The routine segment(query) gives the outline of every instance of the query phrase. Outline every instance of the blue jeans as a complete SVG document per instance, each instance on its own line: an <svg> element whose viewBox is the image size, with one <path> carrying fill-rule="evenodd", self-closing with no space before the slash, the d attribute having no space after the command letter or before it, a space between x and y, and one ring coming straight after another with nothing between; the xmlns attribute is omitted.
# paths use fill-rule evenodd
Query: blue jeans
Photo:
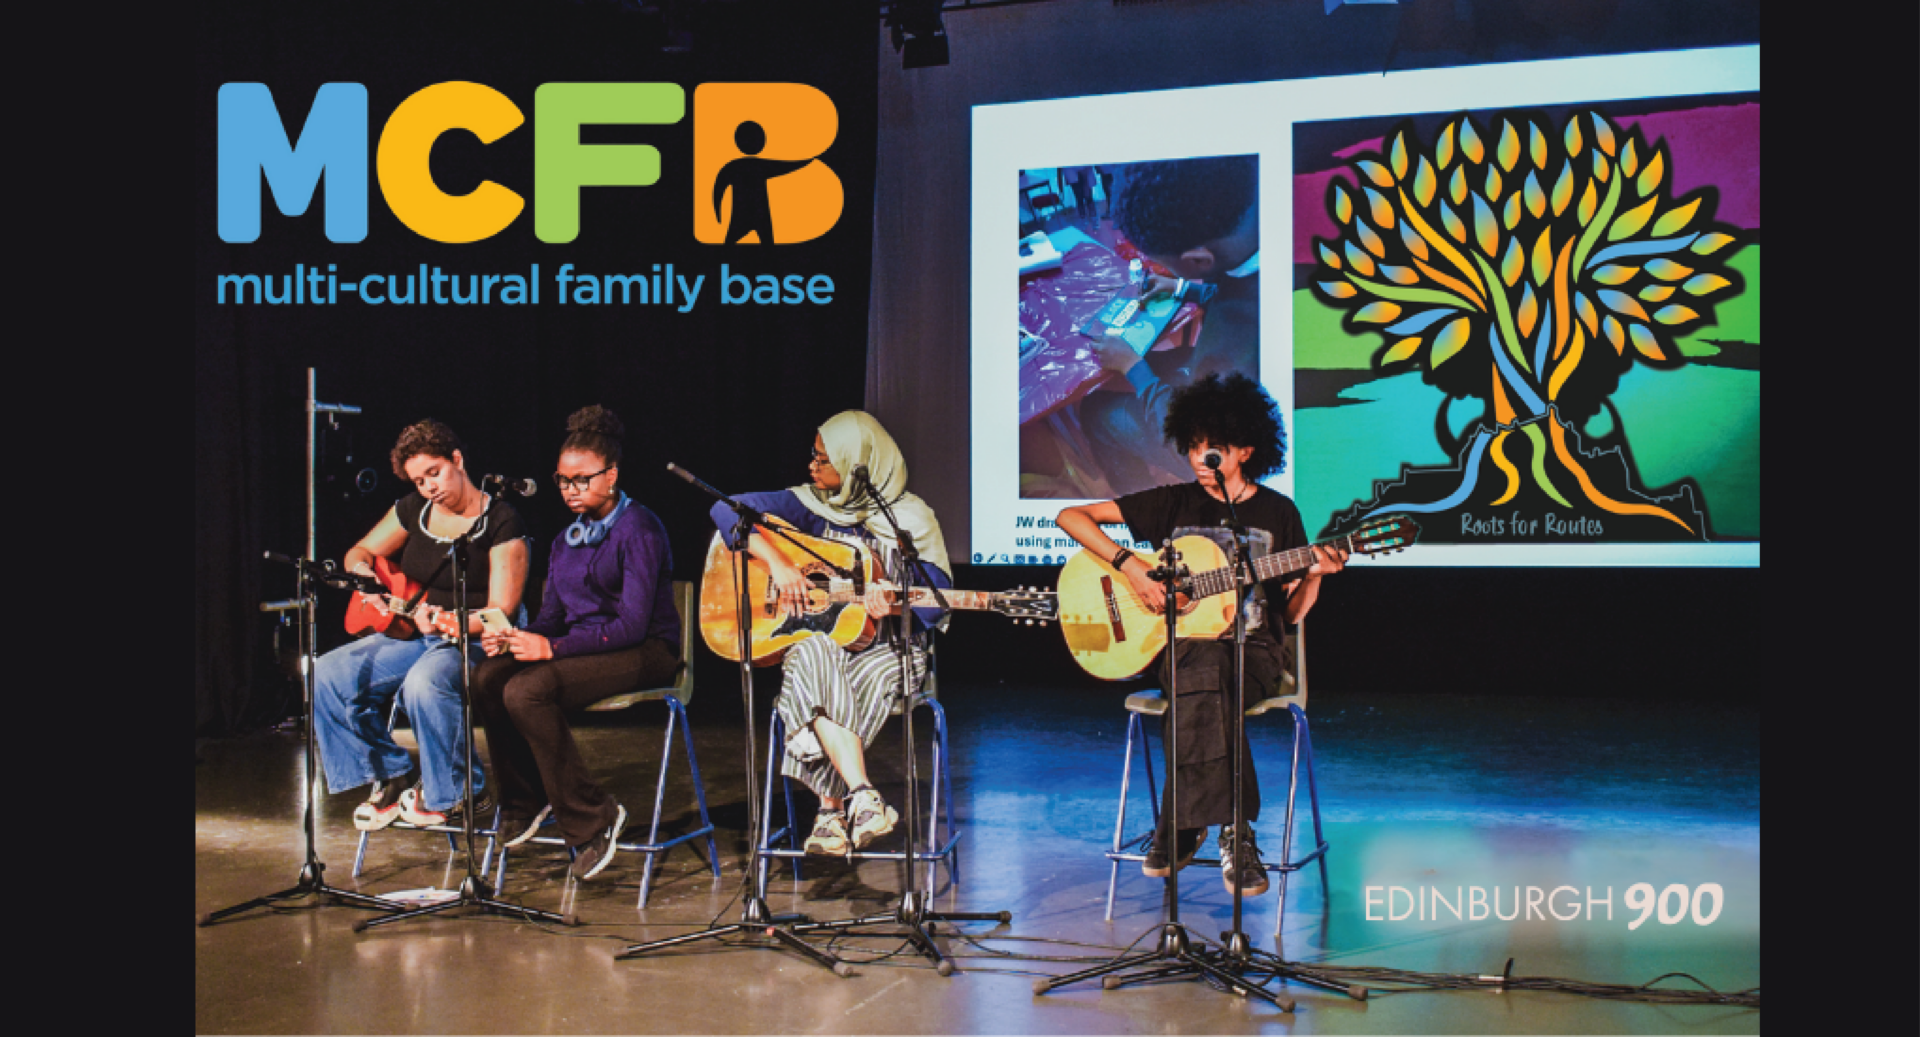
<svg viewBox="0 0 1920 1037"><path fill-rule="evenodd" d="M388 727L391 704L396 691L418 741L425 809L443 811L465 796L466 729L462 721L458 643L436 635L401 641L376 632L328 652L317 660L314 711L315 731L329 792L338 793L377 781L405 777L412 765L408 752L394 742ZM475 667L485 658L476 637L469 652ZM485 776L475 754L475 790L485 787Z"/></svg>

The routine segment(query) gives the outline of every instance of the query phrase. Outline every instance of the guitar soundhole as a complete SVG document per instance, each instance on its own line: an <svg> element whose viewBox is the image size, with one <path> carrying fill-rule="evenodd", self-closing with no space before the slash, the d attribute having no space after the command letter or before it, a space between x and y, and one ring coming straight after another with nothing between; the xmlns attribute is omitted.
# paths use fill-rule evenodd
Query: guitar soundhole
<svg viewBox="0 0 1920 1037"><path fill-rule="evenodd" d="M830 592L830 582L833 577L832 571L816 560L801 567L801 572L813 586L808 594L804 612L810 616L824 611L831 603Z"/></svg>

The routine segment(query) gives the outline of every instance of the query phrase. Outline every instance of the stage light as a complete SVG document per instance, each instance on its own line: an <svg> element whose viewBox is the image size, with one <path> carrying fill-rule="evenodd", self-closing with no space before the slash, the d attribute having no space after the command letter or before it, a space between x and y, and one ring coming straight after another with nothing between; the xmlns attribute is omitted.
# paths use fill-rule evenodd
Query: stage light
<svg viewBox="0 0 1920 1037"><path fill-rule="evenodd" d="M896 0L887 10L887 20L895 50L901 54L903 70L949 64L948 40L942 19L942 0Z"/></svg>

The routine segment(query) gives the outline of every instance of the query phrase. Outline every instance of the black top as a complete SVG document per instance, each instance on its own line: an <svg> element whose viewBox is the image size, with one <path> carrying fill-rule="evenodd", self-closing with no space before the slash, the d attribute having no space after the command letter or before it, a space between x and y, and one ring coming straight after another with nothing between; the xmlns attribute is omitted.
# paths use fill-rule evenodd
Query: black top
<svg viewBox="0 0 1920 1037"><path fill-rule="evenodd" d="M1231 560L1231 539L1225 528L1230 516L1226 503L1211 496L1196 482L1157 487L1121 497L1115 501L1134 539L1148 541L1156 555L1162 542L1170 536L1200 534L1216 540ZM1258 558L1274 551L1288 550L1309 544L1298 508L1290 498L1257 483L1254 494L1235 505L1253 539L1252 556ZM1268 596L1275 601L1286 600L1281 585L1289 574L1262 582ZM1157 559L1142 553L1143 560L1156 565Z"/></svg>
<svg viewBox="0 0 1920 1037"><path fill-rule="evenodd" d="M398 559L400 569L412 581L425 584L428 589L424 601L439 608L455 608L456 579L448 552L453 540L440 538L426 531L423 520L430 506L425 498L415 492L396 502L394 511L408 537ZM488 506L476 523L476 528L470 550L468 573L468 609L486 608L489 587L491 547L526 536L522 521L516 510L504 500L490 496Z"/></svg>

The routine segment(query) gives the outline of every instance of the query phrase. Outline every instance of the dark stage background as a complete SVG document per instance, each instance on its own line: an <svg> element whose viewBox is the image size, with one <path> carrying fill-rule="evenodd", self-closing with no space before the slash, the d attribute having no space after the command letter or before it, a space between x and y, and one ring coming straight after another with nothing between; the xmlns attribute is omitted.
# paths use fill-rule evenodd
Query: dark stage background
<svg viewBox="0 0 1920 1037"><path fill-rule="evenodd" d="M301 550L305 368L319 368L319 398L365 408L325 440L318 553L337 559L406 488L389 473L385 454L400 426L428 415L448 422L467 440L469 470L542 477L542 494L522 505L542 571L548 544L568 517L548 481L567 412L596 401L616 408L629 425L622 485L663 518L674 539L676 577L696 578L709 535L705 498L663 472L671 460L728 489L766 489L798 483L812 429L833 411L865 405L900 438L920 493L941 513L953 557L967 557L967 171L971 104L1299 76L1757 41L1755 2L1547 4L1423 0L1325 13L1317 1L1111 5L1103 0L947 12L953 64L903 72L872 7L853 3L747 1L693 7L691 53L663 54L661 21L616 4L217 4L203 9L195 91L196 734L209 737L257 728L286 714L293 692L256 603L289 593L292 574L259 561L262 549ZM651 188L584 191L581 237L566 246L538 242L529 211L494 239L470 245L434 244L400 225L372 187L367 240L338 246L323 237L322 202L296 220L265 206L259 242L227 246L215 228L215 96L222 82L264 81L295 130L322 82L366 83L373 136L402 99L431 83L466 79L496 87L521 107L529 122L489 147L458 131L435 145L432 170L443 189L457 193L493 178L532 200L533 90L554 81L753 82L802 82L823 90L839 109L839 135L823 159L841 179L847 201L838 226L816 242L775 248L699 246L690 231L692 115L673 126L589 128L588 143L653 143L662 150L662 180ZM1308 637L1314 690L1325 695L1354 689L1522 694L1745 697L1759 684L1772 601L1757 570L1401 570L1347 573L1326 586ZM638 305L509 307L215 306L216 273L290 274L295 263L392 274L435 263L450 272L515 272L535 261L546 279L564 261L590 273L639 273L666 262L714 278L722 261L748 273L829 274L837 287L831 306L699 306L686 315ZM1080 675L1052 630L1014 628L996 616L964 615L941 650L947 686L995 680L1108 697L1121 691ZM702 650L695 714L739 715L733 670ZM957 566L956 583L978 589L1053 582L1051 569ZM322 647L341 642L337 594L321 615ZM371 494L350 487L361 468L379 475Z"/></svg>

